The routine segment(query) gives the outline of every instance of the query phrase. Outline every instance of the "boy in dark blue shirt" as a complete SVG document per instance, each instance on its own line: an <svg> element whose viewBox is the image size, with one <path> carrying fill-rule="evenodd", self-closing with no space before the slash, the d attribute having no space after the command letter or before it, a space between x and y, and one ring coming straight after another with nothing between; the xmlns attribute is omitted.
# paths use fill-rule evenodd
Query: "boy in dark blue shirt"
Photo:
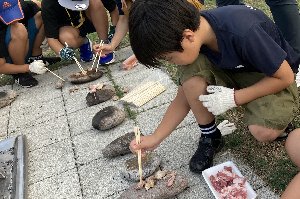
<svg viewBox="0 0 300 199"><path fill-rule="evenodd" d="M190 161L190 170L199 173L212 165L214 155L222 148L224 142L219 129L215 126L215 115L221 114L234 107L241 106L245 108L244 118L250 132L258 141L265 142L273 141L282 134L295 115L299 106L297 89L294 76L300 61L299 56L285 40L278 28L263 12L252 7L243 6L228 6L200 12L185 0L138 0L132 6L129 18L129 35L132 48L138 60L148 66L158 66L161 59L180 65L179 69L181 74L180 84L177 95L169 107L160 124L152 135L142 137L138 146L133 139L130 145L132 149L152 150L158 146L165 138L169 136L179 123L183 120L191 109L199 125L202 134L200 139L198 148Z"/></svg>

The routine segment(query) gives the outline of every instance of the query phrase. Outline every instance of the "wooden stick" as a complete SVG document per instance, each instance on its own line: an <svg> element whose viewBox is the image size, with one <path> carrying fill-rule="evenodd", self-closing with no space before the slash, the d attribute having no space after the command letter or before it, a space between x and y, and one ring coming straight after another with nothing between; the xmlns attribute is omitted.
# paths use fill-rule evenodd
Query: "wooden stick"
<svg viewBox="0 0 300 199"><path fill-rule="evenodd" d="M75 56L73 56L73 58L78 66L82 73L82 74L86 75L84 74L88 73L84 70Z"/></svg>
<svg viewBox="0 0 300 199"><path fill-rule="evenodd" d="M102 50L101 48L98 60L96 67L96 72L97 72L99 64L100 59L101 59ZM104 45L104 41L102 40L101 39L100 46L102 47Z"/></svg>
<svg viewBox="0 0 300 199"><path fill-rule="evenodd" d="M86 71L84 70L75 56L73 56L73 58L78 66L82 73L83 74L85 75L86 73ZM66 41L65 44L67 48L68 46L67 42Z"/></svg>
<svg viewBox="0 0 300 199"><path fill-rule="evenodd" d="M47 71L51 73L63 81L66 81L64 79L56 74L46 67L45 67Z"/></svg>
<svg viewBox="0 0 300 199"><path fill-rule="evenodd" d="M91 71L94 67L94 64L97 59L98 54L99 56L99 50L96 54L94 59L93 62L91 69ZM102 39L100 42L100 47L104 45L101 43L104 43Z"/></svg>
<svg viewBox="0 0 300 199"><path fill-rule="evenodd" d="M139 172L140 182L141 184L143 180L142 177L142 162L141 153L141 149L139 149L138 152L138 160ZM136 142L138 144L140 144L141 140L140 142L140 131L138 127L134 127L134 130Z"/></svg>

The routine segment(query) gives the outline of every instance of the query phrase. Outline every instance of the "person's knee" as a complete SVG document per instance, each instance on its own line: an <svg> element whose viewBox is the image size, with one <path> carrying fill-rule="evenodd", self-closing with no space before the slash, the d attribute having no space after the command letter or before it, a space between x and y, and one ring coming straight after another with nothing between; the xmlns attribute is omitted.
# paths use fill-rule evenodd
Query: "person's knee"
<svg viewBox="0 0 300 199"><path fill-rule="evenodd" d="M66 31L60 31L59 36L59 41L64 45L66 42L70 47L77 48L79 46L80 46L79 38L79 34L75 34L75 32L68 31L64 30Z"/></svg>
<svg viewBox="0 0 300 199"><path fill-rule="evenodd" d="M11 40L17 40L21 42L27 42L28 38L28 33L26 27L21 23L15 23L11 25Z"/></svg>
<svg viewBox="0 0 300 199"><path fill-rule="evenodd" d="M288 154L289 154L299 145L300 137L300 129L297 129L293 130L293 131L289 133L287 140L286 138L285 147L286 149Z"/></svg>
<svg viewBox="0 0 300 199"><path fill-rule="evenodd" d="M198 100L199 95L206 93L206 88L208 84L204 78L198 76L194 76L185 81L182 85L183 90L185 94L189 94L189 96L192 96L196 99L194 100Z"/></svg>
<svg viewBox="0 0 300 199"><path fill-rule="evenodd" d="M277 138L280 133L276 130L270 129L263 127L255 125L249 125L248 128L250 132L254 137L254 138L260 142L269 142L273 141Z"/></svg>

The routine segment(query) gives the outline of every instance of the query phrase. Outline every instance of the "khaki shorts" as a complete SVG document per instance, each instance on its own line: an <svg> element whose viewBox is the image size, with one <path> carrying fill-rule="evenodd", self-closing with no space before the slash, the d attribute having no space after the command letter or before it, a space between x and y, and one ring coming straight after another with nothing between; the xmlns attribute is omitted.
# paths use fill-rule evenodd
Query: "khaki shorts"
<svg viewBox="0 0 300 199"><path fill-rule="evenodd" d="M286 128L289 123L293 120L299 107L298 90L295 82L287 88L275 94L264 96L242 106L245 108L244 120L247 125L260 125L269 128L281 130ZM241 89L252 85L266 76L262 73L254 72L242 72L234 73L227 70L218 69L208 60L206 56L200 54L195 62L187 66L183 66L179 67L180 80L180 84L182 84L188 79L195 76L199 76L203 78L211 85L218 85L233 88Z"/></svg>

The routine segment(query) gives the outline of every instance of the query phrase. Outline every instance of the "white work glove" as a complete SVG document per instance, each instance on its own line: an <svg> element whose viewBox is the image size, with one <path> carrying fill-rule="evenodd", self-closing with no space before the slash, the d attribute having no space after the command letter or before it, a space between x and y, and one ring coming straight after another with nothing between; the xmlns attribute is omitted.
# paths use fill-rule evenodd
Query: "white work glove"
<svg viewBox="0 0 300 199"><path fill-rule="evenodd" d="M238 107L237 106L234 99L234 89L227 88L222 86L207 86L207 92L210 94L206 95L201 95L200 94L199 99L203 104L203 106L207 108L209 112L210 112L215 115L219 115L234 107Z"/></svg>
<svg viewBox="0 0 300 199"><path fill-rule="evenodd" d="M296 75L295 82L296 80L297 87L300 87L300 70L299 71ZM300 66L298 67L300 68Z"/></svg>
<svg viewBox="0 0 300 199"><path fill-rule="evenodd" d="M224 136L232 133L237 129L234 123L231 123L227 120L225 120L221 122L217 127L220 131L223 137Z"/></svg>
<svg viewBox="0 0 300 199"><path fill-rule="evenodd" d="M33 61L30 65L29 63L29 70L34 73L39 74L43 74L47 71L45 67L45 65L42 60L37 60Z"/></svg>

